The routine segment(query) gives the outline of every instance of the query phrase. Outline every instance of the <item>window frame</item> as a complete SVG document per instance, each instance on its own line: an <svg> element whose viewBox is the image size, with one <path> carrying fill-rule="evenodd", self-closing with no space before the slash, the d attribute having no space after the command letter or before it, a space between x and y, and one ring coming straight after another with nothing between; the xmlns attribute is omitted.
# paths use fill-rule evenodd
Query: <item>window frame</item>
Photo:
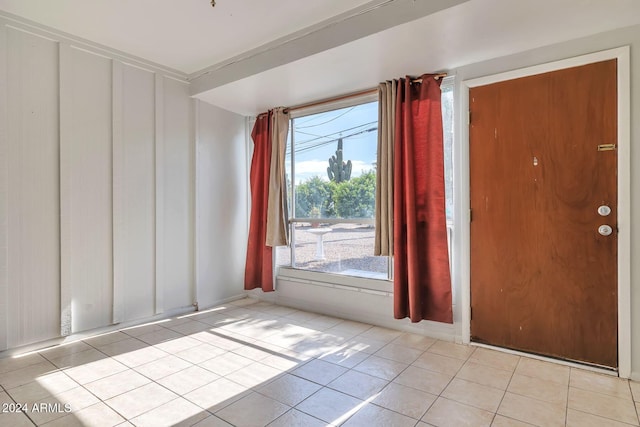
<svg viewBox="0 0 640 427"><path fill-rule="evenodd" d="M348 275L295 268L295 256L292 244L285 249L290 251L291 265L275 265L276 277L286 280L309 283L331 288L346 289L368 293L391 296L393 292L393 257L388 255L388 279L377 279ZM378 101L377 91L369 94L341 99L334 101L320 102L316 105L295 110L290 113L290 129L293 130L293 119L371 102ZM449 249L450 269L454 264L455 251L453 243L456 233L456 209L458 202L455 197L456 185L455 154L456 137L456 118L455 111L452 115L453 135L450 148L453 188L451 196L453 200L453 218L447 220L448 243ZM292 214L288 224L290 228L292 243L295 237L293 224L308 222L318 219L310 218L295 218L295 197L291 197L290 206ZM348 223L375 224L375 219L355 219L323 218L322 222L327 224ZM457 101L456 96L455 75L444 77L440 88L446 87L452 92L454 112ZM291 169L291 176L295 177L295 152L292 148ZM295 142L293 134L291 131L292 147ZM452 282L452 293L455 287ZM276 255L274 250L274 265Z"/></svg>
<svg viewBox="0 0 640 427"><path fill-rule="evenodd" d="M289 202L291 214L288 223L290 228L291 244L287 248L290 252L291 265L277 265L277 275L279 276L285 273L287 278L299 279L328 284L328 283L346 286L354 286L375 291L388 292L392 277L392 258L387 256L387 275L386 279L378 278L369 278L358 276L304 269L295 267L295 252L294 248L295 234L294 224L318 221L318 218L295 218L296 201L294 196ZM334 101L321 102L313 106L297 109L290 113L291 172L292 183L295 179L295 152L293 148L295 143L294 120L312 115L379 101L377 91L371 91L371 93L355 96ZM358 224L375 225L375 218L322 218L322 223L329 224ZM295 185L292 185L292 194L295 194Z"/></svg>

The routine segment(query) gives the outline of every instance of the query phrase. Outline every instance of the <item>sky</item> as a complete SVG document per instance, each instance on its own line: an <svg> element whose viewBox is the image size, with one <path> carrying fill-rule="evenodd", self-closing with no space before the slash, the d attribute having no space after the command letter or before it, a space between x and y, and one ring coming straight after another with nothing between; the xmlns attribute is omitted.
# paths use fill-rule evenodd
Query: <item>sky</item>
<svg viewBox="0 0 640 427"><path fill-rule="evenodd" d="M329 164L328 160L336 151L338 138L343 137L343 161L351 160L353 165L351 177L355 177L374 168L376 160L378 115L378 102L373 102L298 118L294 119L293 127L295 144L295 183L301 183L314 176L318 176L322 179L328 181L327 170ZM287 172L290 176L290 157L288 157Z"/></svg>

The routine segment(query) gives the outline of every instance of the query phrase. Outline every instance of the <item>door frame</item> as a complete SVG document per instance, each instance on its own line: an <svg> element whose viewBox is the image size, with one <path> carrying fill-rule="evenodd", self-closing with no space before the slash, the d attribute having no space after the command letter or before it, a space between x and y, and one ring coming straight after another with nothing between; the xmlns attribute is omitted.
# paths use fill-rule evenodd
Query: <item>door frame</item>
<svg viewBox="0 0 640 427"><path fill-rule="evenodd" d="M461 81L459 100L460 109L458 110L460 138L456 147L458 151L454 161L460 166L455 175L461 179L456 202L458 212L470 213L469 108L469 92L470 88L588 64L617 58L617 104L618 110L617 127L618 139L617 144L618 178L617 182L618 196L618 325L618 375L623 378L629 378L631 374L631 191L631 178L630 133L631 123L630 100L630 46L616 48L486 76ZM460 251L459 258L461 286L461 312L462 342L470 344L471 301L470 288L471 284L470 221L469 215L462 215L468 217L460 222L459 245Z"/></svg>

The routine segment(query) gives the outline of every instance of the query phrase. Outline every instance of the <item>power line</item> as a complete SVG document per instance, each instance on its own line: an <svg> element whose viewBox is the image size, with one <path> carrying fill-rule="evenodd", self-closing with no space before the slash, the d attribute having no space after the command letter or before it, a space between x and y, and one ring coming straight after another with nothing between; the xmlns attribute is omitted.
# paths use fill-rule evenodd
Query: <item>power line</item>
<svg viewBox="0 0 640 427"><path fill-rule="evenodd" d="M300 153L312 150L319 147L327 145L339 141L339 139L346 139L355 136L375 131L379 128L376 126L370 128L353 133L339 138L326 141L319 142L313 145L308 146L300 148L296 148L296 153ZM291 154L290 148L286 153L287 155Z"/></svg>
<svg viewBox="0 0 640 427"><path fill-rule="evenodd" d="M341 136L341 137L319 142L316 144L296 149L296 152L308 151L314 148L319 147L330 144L333 142L337 142L342 139L346 139L355 136L360 135L378 130L378 126L376 126L371 128L352 133L348 135Z"/></svg>
<svg viewBox="0 0 640 427"><path fill-rule="evenodd" d="M338 119L339 118L343 116L352 111L355 107L356 106L352 107L346 111L331 119L327 121L320 123L311 125L303 126L298 126L297 129L314 127L326 124Z"/></svg>
<svg viewBox="0 0 640 427"><path fill-rule="evenodd" d="M306 135L312 136L320 138L325 137L320 135L314 134L307 132L300 131L296 129L295 133L300 133Z"/></svg>
<svg viewBox="0 0 640 427"><path fill-rule="evenodd" d="M303 141L296 141L296 146L302 145L311 142L318 140L318 139L327 138L340 133L356 129L365 126L371 125L378 122L376 121L378 120L367 123L366 123L356 126L331 133L307 140ZM294 128L294 132L298 132L295 130Z"/></svg>

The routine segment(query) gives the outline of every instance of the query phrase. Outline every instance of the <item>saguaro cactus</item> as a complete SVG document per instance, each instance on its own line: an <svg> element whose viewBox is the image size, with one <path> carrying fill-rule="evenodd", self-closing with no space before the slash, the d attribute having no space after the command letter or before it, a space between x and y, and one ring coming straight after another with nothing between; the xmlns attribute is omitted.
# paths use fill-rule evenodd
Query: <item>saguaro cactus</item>
<svg viewBox="0 0 640 427"><path fill-rule="evenodd" d="M328 176L330 180L338 183L343 181L347 181L350 179L352 168L352 163L350 159L346 162L343 161L343 142L341 138L338 141L338 146L335 154L329 158L329 166L327 169Z"/></svg>

